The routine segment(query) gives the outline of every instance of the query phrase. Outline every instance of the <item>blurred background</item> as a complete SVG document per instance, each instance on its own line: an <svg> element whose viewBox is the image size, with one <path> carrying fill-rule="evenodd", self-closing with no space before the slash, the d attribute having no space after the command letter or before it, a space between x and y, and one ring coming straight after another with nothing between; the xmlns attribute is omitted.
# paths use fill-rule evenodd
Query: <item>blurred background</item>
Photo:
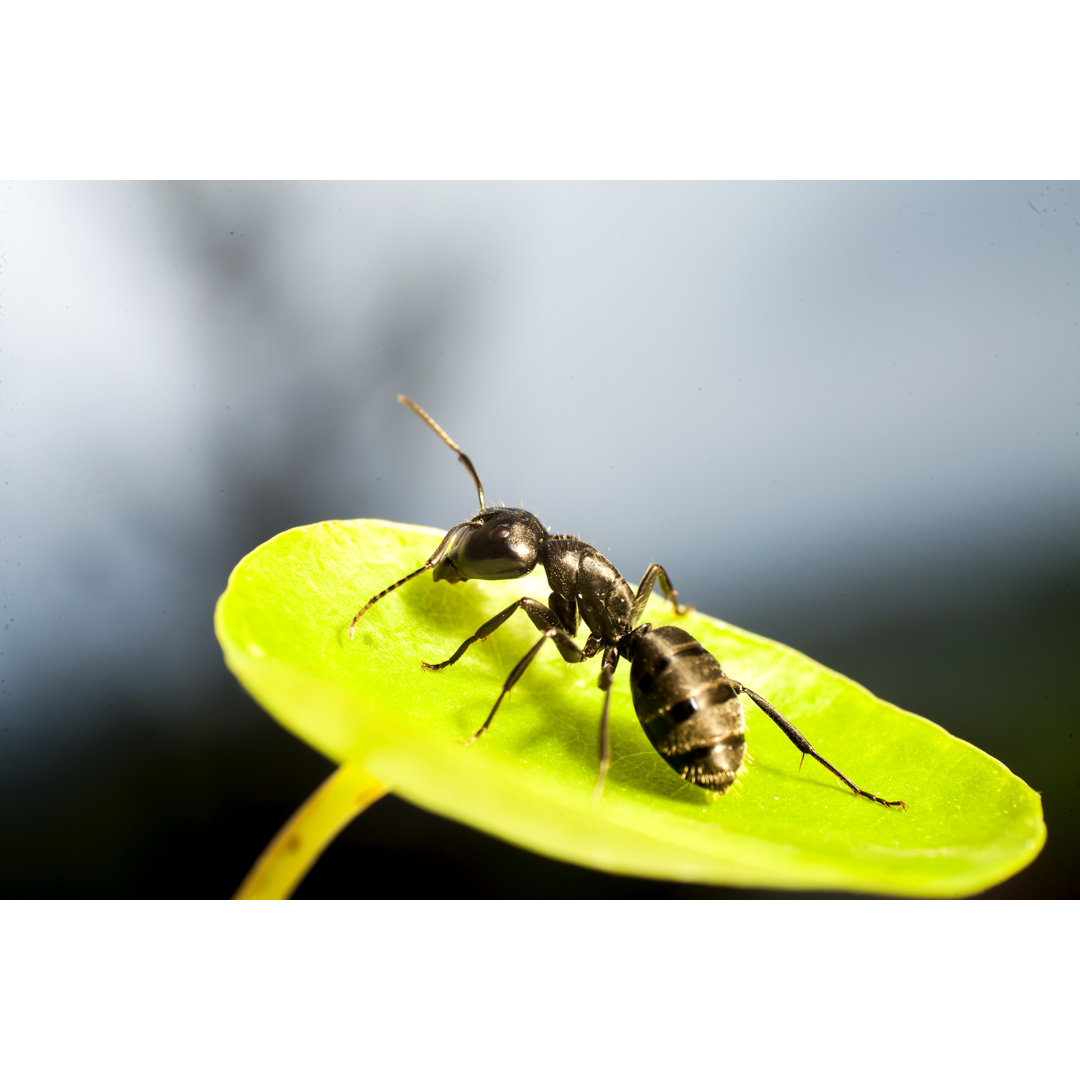
<svg viewBox="0 0 1080 1080"><path fill-rule="evenodd" d="M333 768L258 709L227 673L212 632L212 608L238 558L281 529L326 518L374 517L448 527L474 508L474 488L451 454L393 399L402 391L426 407L474 459L490 500L529 507L552 529L582 534L635 581L652 559L664 563L687 603L798 648L996 756L1043 795L1048 845L1032 866L987 896L1068 897L1077 895L1078 785L1076 672L1080 591L1080 185L1056 183L316 184L8 184L0 187L0 606L0 895L10 897L214 897L230 895L271 836ZM298 896L690 897L766 895L607 876L526 853L388 797L350 824L300 889Z"/></svg>

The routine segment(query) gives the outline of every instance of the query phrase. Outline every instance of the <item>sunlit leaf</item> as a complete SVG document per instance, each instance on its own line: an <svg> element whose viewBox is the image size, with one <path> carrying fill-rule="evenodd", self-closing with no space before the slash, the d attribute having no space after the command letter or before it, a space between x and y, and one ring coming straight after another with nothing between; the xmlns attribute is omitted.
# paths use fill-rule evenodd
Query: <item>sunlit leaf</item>
<svg viewBox="0 0 1080 1080"><path fill-rule="evenodd" d="M601 695L595 686L599 660L569 666L547 645L505 702L487 734L470 747L461 744L484 720L509 670L537 638L536 629L520 612L452 667L435 673L422 670L419 662L444 660L491 615L524 594L545 600L549 590L541 574L504 582L435 583L425 573L372 607L348 638L351 616L368 597L424 562L443 534L427 529L375 521L330 521L283 532L241 560L216 611L217 632L229 667L253 696L285 727L335 761L347 762L408 801L546 855L618 873L727 885L938 896L974 894L1014 874L1037 855L1046 837L1039 796L999 762L926 720L879 700L863 688L795 651L695 612L677 617L655 596L645 619L682 625L716 655L729 675L752 687L788 716L823 755L865 789L909 804L902 812L855 797L814 761L801 756L774 724L746 699L748 766L721 798L682 781L653 750L636 719L628 688L628 664L620 664L612 704L612 765L601 800L594 801Z"/></svg>

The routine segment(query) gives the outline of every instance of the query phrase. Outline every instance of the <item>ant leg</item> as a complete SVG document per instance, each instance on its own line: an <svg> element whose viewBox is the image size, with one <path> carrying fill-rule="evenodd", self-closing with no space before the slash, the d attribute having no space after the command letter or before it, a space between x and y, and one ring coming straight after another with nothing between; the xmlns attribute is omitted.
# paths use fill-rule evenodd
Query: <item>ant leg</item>
<svg viewBox="0 0 1080 1080"><path fill-rule="evenodd" d="M767 701L748 688L732 681L736 690L746 693L781 729L793 744L801 751L804 756L808 754L820 763L852 790L855 794L887 807L898 807L906 810L906 803L902 801L889 801L861 789L829 762L817 753L806 738Z"/></svg>
<svg viewBox="0 0 1080 1080"><path fill-rule="evenodd" d="M477 740L489 726L503 699L515 684L538 653L544 642L550 639L554 641L564 659L569 663L579 663L595 655L599 647L599 640L591 635L583 649L561 628L555 624L542 628L535 617L543 618L538 612L546 612L547 618L553 615L539 602L524 597L517 604L496 616L492 621L506 618L518 606L522 606L539 628L544 629L543 635L522 659L515 666L509 675L493 707L484 723L464 744L469 745ZM458 651L462 652L469 644L468 640ZM618 658L617 650L614 654L616 663ZM605 674L601 672L601 686ZM607 651L605 651L605 666L607 663ZM611 675L614 671L614 662L611 666ZM608 688L610 694L610 674Z"/></svg>
<svg viewBox="0 0 1080 1080"><path fill-rule="evenodd" d="M668 574L660 564L651 563L640 582L637 590L631 616L631 626L636 625L644 610L655 583L659 582L659 588L664 597L672 602L675 614L684 614L692 609L677 602L677 590L672 586Z"/></svg>
<svg viewBox="0 0 1080 1080"><path fill-rule="evenodd" d="M486 638L497 629L520 607L525 612L539 631L555 631L554 638L561 654L567 662L574 663L586 658L581 650L563 628L557 616L543 604L529 597L522 597L490 619L462 643L449 659L435 664L420 662L423 668L429 670L440 670L453 664L460 659L471 645Z"/></svg>
<svg viewBox="0 0 1080 1080"><path fill-rule="evenodd" d="M601 798L610 763L610 747L609 724L610 699L615 670L620 656L615 647L609 646L604 653L598 685L605 693L600 729L600 763L593 797L596 802Z"/></svg>
<svg viewBox="0 0 1080 1080"><path fill-rule="evenodd" d="M487 718L478 730L469 738L465 741L465 745L470 745L480 737L490 724L503 699L520 678L546 641L550 639L558 640L559 635L566 637L565 632L556 627L552 627L547 630L514 667L507 678L498 697ZM566 638L579 654L583 652L573 643L572 639ZM585 659L583 653L579 659Z"/></svg>

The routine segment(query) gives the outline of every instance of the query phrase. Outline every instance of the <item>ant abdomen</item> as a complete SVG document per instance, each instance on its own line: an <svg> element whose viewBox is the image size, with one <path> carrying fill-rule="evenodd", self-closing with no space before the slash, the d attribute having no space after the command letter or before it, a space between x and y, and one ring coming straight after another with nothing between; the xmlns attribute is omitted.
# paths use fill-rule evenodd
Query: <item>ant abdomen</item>
<svg viewBox="0 0 1080 1080"><path fill-rule="evenodd" d="M657 752L684 780L722 794L732 784L741 765L745 749L745 719L738 695L742 688L724 675L718 660L691 635L675 625L647 629L634 643L630 680L634 706L645 733Z"/></svg>

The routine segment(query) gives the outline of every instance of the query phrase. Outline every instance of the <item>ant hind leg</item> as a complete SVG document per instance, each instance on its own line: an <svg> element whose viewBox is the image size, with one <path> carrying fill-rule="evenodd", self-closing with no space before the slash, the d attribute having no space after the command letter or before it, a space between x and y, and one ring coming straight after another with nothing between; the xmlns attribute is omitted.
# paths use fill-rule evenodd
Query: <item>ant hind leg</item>
<svg viewBox="0 0 1080 1080"><path fill-rule="evenodd" d="M906 803L900 800L890 801L873 794L860 788L834 766L815 751L807 739L784 717L770 703L748 688L740 684L736 684L742 692L747 694L781 729L793 744L805 755L811 756L840 780L857 795L887 807L896 807L906 810Z"/></svg>

